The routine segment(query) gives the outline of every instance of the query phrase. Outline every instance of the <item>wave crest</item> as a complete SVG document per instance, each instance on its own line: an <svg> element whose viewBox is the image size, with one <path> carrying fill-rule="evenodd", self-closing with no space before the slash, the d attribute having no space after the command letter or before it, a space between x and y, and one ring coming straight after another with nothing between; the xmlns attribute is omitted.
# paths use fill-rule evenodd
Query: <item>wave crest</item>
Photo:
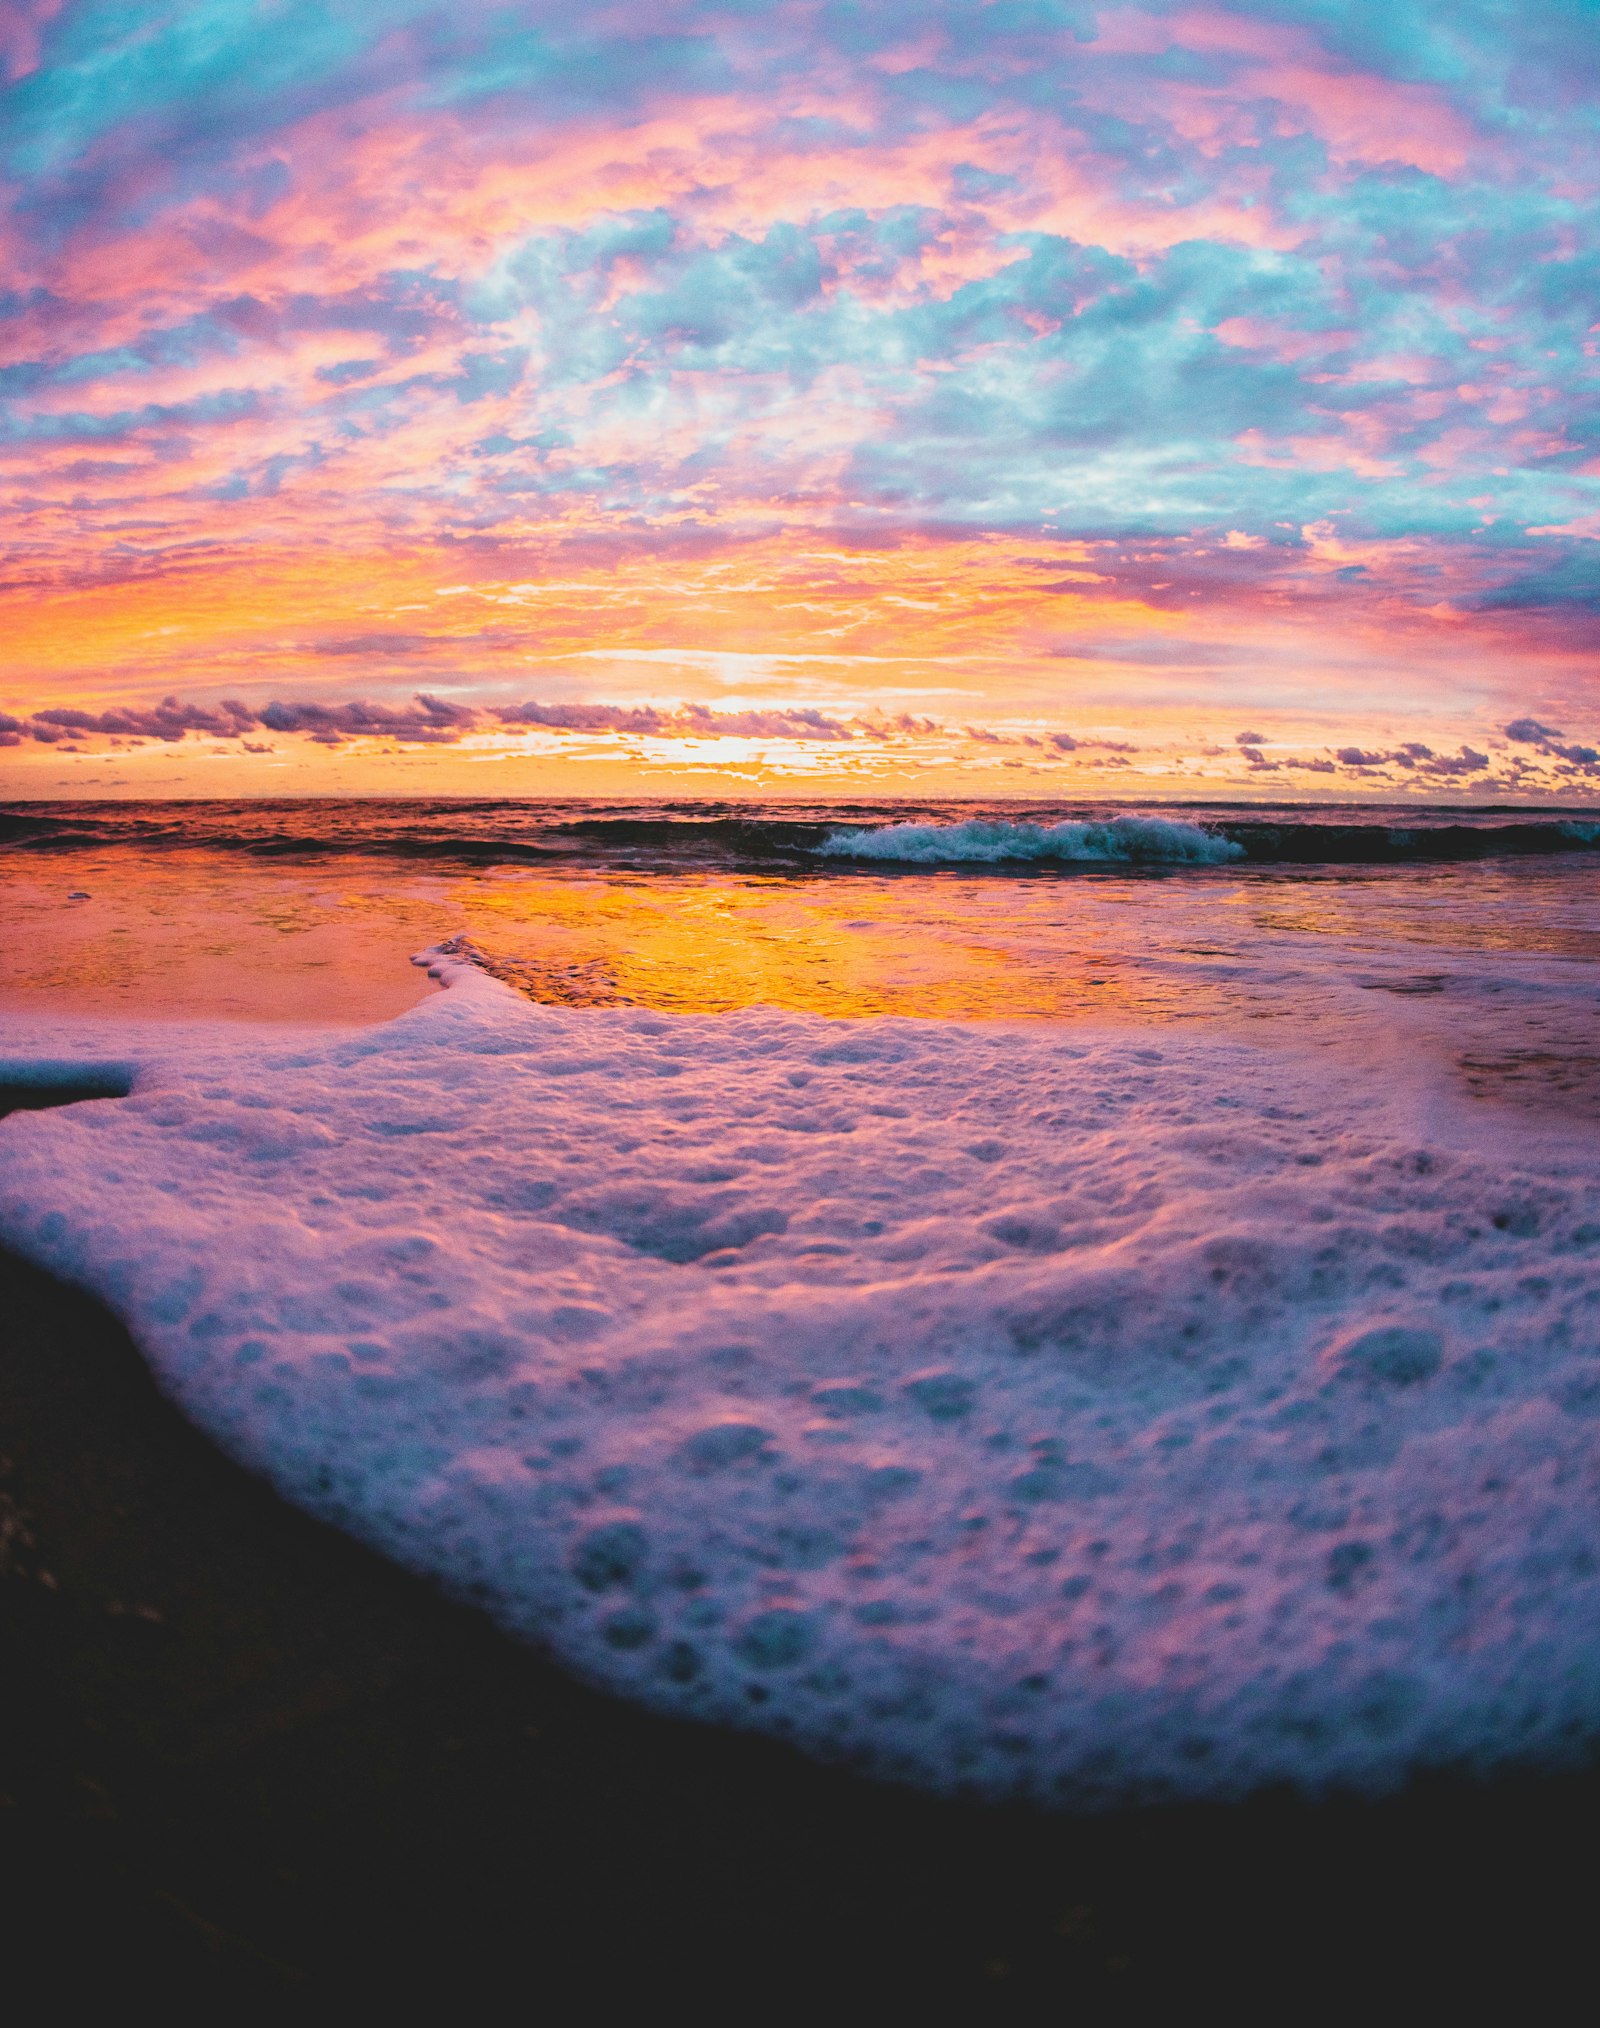
<svg viewBox="0 0 1600 2028"><path fill-rule="evenodd" d="M1125 816L1103 821L1065 821L1051 825L984 820L947 824L910 823L835 832L814 849L828 856L922 864L1051 861L1110 864L1222 864L1246 856L1241 844L1186 822L1147 816Z"/></svg>

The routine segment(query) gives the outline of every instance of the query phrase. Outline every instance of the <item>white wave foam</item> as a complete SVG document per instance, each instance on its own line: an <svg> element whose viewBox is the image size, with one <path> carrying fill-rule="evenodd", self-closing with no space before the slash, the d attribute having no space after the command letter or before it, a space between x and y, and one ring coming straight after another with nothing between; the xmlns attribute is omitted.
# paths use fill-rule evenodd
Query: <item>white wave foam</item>
<svg viewBox="0 0 1600 2028"><path fill-rule="evenodd" d="M1391 1783L1417 1764L1559 1757L1600 1730L1600 1159L1588 1148L1538 1168L1427 1143L1363 1083L1243 1045L889 1021L833 1022L759 1009L717 1018L533 1007L470 971L452 991L378 1030L306 1040L230 1029L126 1042L143 1067L134 1094L0 1125L0 1237L117 1309L184 1410L293 1499L474 1600L593 1679L663 1709L754 1727L929 1785L1066 1800L1237 1793L1263 1781Z"/></svg>
<svg viewBox="0 0 1600 2028"><path fill-rule="evenodd" d="M976 819L954 824L902 824L835 832L815 849L825 855L916 864L1039 861L1128 864L1220 864L1243 857L1243 846L1189 823L1150 816L1120 816L1103 822L1064 821L1053 825Z"/></svg>

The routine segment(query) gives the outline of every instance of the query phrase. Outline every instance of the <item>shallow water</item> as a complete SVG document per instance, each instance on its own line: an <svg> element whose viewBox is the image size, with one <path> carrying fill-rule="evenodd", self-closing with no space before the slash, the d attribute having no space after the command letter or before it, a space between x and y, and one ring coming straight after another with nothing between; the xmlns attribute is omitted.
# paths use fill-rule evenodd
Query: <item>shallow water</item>
<svg viewBox="0 0 1600 2028"><path fill-rule="evenodd" d="M214 805L12 808L0 857L0 1008L362 1025L392 1017L433 990L409 957L457 936L482 963L535 999L701 1013L763 1004L839 1017L890 1015L983 1020L1189 1024L1317 1042L1373 1063L1431 1067L1458 1094L1519 1107L1599 1117L1600 853L1572 850L1526 854L1524 830L1505 814L1438 813L1429 828L1407 813L1276 813L1167 812L1167 820L1291 842L1271 856L1219 864L899 863L819 854L817 841L904 813L848 809L831 828L820 810L657 815L577 805ZM1466 854L1509 834L1518 849L1490 856L1417 859L1412 847L1430 834ZM972 824L961 807L914 812L955 835ZM1315 838L1341 857L1307 862ZM1063 811L1033 812L1037 835Z"/></svg>

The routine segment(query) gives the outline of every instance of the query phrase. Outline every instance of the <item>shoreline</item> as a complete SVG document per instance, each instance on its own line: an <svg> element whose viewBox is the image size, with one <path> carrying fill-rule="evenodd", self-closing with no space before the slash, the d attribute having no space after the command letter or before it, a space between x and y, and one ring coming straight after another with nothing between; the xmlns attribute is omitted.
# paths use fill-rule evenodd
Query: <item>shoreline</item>
<svg viewBox="0 0 1600 2028"><path fill-rule="evenodd" d="M1464 1990L1503 1975L1521 1994L1578 1968L1589 1882L1569 1861L1600 1800L1600 1773L1424 1781L1383 1802L1285 1798L1074 1817L945 1802L821 1767L772 1742L657 1717L585 1687L403 1572L293 1509L215 1450L161 1398L125 1331L94 1301L0 1255L0 1302L13 1323L0 1362L6 1740L0 1818L21 1959L60 1992L160 1987L212 2000L324 1992L485 1995L512 1977L539 1998L759 1997L780 1973L786 1994L891 1994L899 2005L961 1997L969 2013L992 2019L1062 2000L1093 2020L1160 1996L1285 1994L1307 1974L1356 1992L1411 1968L1436 2000L1451 1961Z"/></svg>

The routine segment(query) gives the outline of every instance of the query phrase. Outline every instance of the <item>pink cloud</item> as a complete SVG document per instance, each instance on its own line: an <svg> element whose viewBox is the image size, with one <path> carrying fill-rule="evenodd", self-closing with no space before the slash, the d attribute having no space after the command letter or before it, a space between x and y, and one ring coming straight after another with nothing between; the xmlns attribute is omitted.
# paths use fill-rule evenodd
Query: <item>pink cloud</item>
<svg viewBox="0 0 1600 2028"><path fill-rule="evenodd" d="M1214 335L1222 342L1233 347L1259 351L1278 359L1291 362L1349 345L1357 334L1344 329L1312 331L1299 330L1270 319L1250 316L1236 316L1223 320L1214 327Z"/></svg>
<svg viewBox="0 0 1600 2028"><path fill-rule="evenodd" d="M1202 85L1143 77L1089 82L1097 102L1118 101L1130 114L1154 102L1179 133L1206 151L1257 144L1252 111L1257 101L1270 101L1276 108L1271 130L1281 136L1313 132L1339 165L1405 164L1448 179L1459 176L1483 140L1440 90L1334 66L1316 38L1303 28L1199 9L1172 18L1121 10L1100 16L1098 39L1090 51L1113 57L1157 55L1173 48L1244 58L1249 64L1225 85Z"/></svg>
<svg viewBox="0 0 1600 2028"><path fill-rule="evenodd" d="M61 10L64 0L6 0L0 7L0 76L14 82L33 73L39 66L43 32L48 24Z"/></svg>
<svg viewBox="0 0 1600 2028"><path fill-rule="evenodd" d="M1404 466L1382 455L1378 450L1354 440L1357 430L1370 437L1373 433L1369 418L1352 422L1350 433L1300 434L1270 441L1258 430L1245 431L1236 441L1241 462L1269 468L1286 469L1304 467L1320 471L1346 470L1365 478L1388 478L1400 475Z"/></svg>
<svg viewBox="0 0 1600 2028"><path fill-rule="evenodd" d="M1373 165L1406 164L1447 179L1461 174L1476 140L1471 128L1433 88L1393 82L1367 73L1334 73L1297 65L1281 65L1248 73L1238 81L1241 92L1271 98L1288 111L1279 121L1279 132L1297 131L1297 121L1321 139L1336 162Z"/></svg>

